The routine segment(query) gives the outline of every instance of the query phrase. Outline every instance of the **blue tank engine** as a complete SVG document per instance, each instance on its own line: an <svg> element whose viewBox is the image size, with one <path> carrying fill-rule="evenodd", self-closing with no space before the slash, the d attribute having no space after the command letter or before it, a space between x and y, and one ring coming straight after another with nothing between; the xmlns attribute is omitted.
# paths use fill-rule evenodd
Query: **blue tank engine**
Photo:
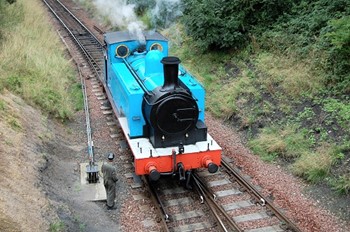
<svg viewBox="0 0 350 232"><path fill-rule="evenodd" d="M191 170L199 168L206 168L212 173L217 171L221 161L221 148L207 132L207 128L204 122L205 104L205 91L201 84L182 66L179 58L168 55L168 40L159 33L150 31L143 32L142 39L128 32L118 31L105 34L105 55L104 73L99 78L120 124L134 158L134 167L136 175L148 175L154 182L162 175L171 175L178 174L180 180L189 179Z"/></svg>
<svg viewBox="0 0 350 232"><path fill-rule="evenodd" d="M144 137L148 138L155 148L193 144L207 139L207 129L204 123L205 91L201 84L181 65L179 58L168 56L168 42L166 38L157 32L144 32L143 38L138 38L127 32L118 31L105 34L105 41L106 45L104 83L107 87L115 109L119 117L125 117L128 125L127 135L130 139Z"/></svg>

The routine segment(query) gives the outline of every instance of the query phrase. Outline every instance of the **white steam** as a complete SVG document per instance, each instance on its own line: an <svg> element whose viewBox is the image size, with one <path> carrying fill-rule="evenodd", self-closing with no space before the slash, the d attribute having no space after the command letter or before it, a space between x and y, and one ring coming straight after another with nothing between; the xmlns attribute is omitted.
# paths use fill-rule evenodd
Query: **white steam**
<svg viewBox="0 0 350 232"><path fill-rule="evenodd" d="M133 1L137 4L129 4L127 0L92 0L95 7L101 17L106 18L110 21L113 27L117 27L121 30L127 30L134 35L140 40L144 42L144 37L142 31L146 29L145 24L139 20L135 12L137 5L138 4L145 5L148 9L149 16L151 17L152 24L156 27L160 27L162 28L169 27L178 17L182 15L183 6L181 0L147 0ZM88 0L77 0L83 2Z"/></svg>
<svg viewBox="0 0 350 232"><path fill-rule="evenodd" d="M142 21L138 20L134 10L135 6L134 4L128 4L126 0L94 0L93 3L98 11L103 17L107 17L109 19L113 26L116 26L123 30L127 29L131 33L139 38L139 40L144 41L144 37L142 32L146 27Z"/></svg>

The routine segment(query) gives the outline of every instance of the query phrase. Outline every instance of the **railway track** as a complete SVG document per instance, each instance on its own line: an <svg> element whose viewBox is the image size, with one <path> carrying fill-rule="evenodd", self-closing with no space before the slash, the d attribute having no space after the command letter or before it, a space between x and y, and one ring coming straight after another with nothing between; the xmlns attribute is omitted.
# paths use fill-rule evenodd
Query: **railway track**
<svg viewBox="0 0 350 232"><path fill-rule="evenodd" d="M66 29L70 35L74 40L78 47L85 56L87 61L94 72L99 79L102 75L104 57L104 53L103 45L85 25L66 7L58 0L42 0L48 7L55 16Z"/></svg>
<svg viewBox="0 0 350 232"><path fill-rule="evenodd" d="M206 204L200 199L196 193L185 188L174 181L171 176L165 176L155 183L146 182L149 187L153 197L154 203L158 206L163 222L164 231L182 232L183 231L218 231L216 219L214 218Z"/></svg>
<svg viewBox="0 0 350 232"><path fill-rule="evenodd" d="M153 196L153 200L159 209L162 218L165 231L213 231L278 232L286 231L300 232L297 226L266 198L251 184L240 173L234 166L223 159L221 170L214 174L208 173L205 169L197 171L192 175L191 185L195 191L191 191L185 188L185 184L179 185L173 182L170 177L166 177L153 184L144 179L144 180L150 187L150 191Z"/></svg>
<svg viewBox="0 0 350 232"><path fill-rule="evenodd" d="M190 191L182 186L170 181L171 177L162 178L158 183L151 183L143 176L143 183L149 191L154 204L157 208L163 231L240 231L259 232L300 231L288 218L267 199L239 173L240 172L229 163L223 160L221 170L214 174L210 174L205 170L199 170L193 173L191 185L194 191ZM102 77L104 49L102 44L79 19L74 16L60 1L52 0L43 0L67 31L88 64L95 77L90 80L96 98L100 101L102 113L106 115L112 138L119 137L117 123L99 81ZM135 200L140 200L138 196L142 195L142 183L131 188L136 189L133 194ZM132 173L133 167L128 165L129 173L125 176L131 180L135 178ZM123 162L129 157L121 157ZM129 181L130 185L135 185L133 181ZM119 143L121 147L128 145ZM154 223L159 225L159 220ZM85 87L85 81L81 84ZM143 195L142 199L147 198Z"/></svg>

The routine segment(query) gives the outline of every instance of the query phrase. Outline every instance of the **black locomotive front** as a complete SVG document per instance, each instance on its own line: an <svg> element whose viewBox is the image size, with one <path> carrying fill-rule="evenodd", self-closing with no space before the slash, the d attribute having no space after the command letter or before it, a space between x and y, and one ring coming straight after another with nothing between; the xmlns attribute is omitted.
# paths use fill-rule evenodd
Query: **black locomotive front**
<svg viewBox="0 0 350 232"><path fill-rule="evenodd" d="M161 62L163 63L164 71L164 84L152 91L152 95L145 95L143 105L143 112L149 128L149 137L151 142L155 148L173 146L178 146L197 143L196 142L206 140L207 129L204 123L198 120L199 110L196 101L192 96L192 95L184 86L179 85L178 72L178 66L181 61L176 57L164 57Z"/></svg>

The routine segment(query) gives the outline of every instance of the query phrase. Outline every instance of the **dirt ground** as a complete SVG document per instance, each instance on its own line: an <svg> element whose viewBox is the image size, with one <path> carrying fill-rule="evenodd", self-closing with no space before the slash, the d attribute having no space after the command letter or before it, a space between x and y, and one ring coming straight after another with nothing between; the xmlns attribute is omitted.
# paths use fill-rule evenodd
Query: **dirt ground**
<svg viewBox="0 0 350 232"><path fill-rule="evenodd" d="M0 99L5 102L6 108L1 113L0 127L1 131L0 150L0 171L2 174L0 181L0 231L45 231L48 227L47 219L58 220L58 217L52 209L50 201L46 195L41 180L42 176L41 174L47 166L47 161L50 156L47 152L45 142L50 140L54 136L48 127L48 121L37 111L25 104L23 100L9 93L0 94Z"/></svg>
<svg viewBox="0 0 350 232"><path fill-rule="evenodd" d="M48 119L38 111L27 105L19 98L9 93L4 93L0 98L9 106L5 113L1 115L0 126L1 131L0 150L0 171L2 175L0 182L0 231L119 231L118 219L119 211L107 211L104 202L85 202L81 196L82 187L80 183L80 177L79 162L86 162L86 150L84 128L84 122L79 120L84 119L82 112L77 113L76 119L67 125L63 125ZM13 126L15 118L18 126Z"/></svg>

